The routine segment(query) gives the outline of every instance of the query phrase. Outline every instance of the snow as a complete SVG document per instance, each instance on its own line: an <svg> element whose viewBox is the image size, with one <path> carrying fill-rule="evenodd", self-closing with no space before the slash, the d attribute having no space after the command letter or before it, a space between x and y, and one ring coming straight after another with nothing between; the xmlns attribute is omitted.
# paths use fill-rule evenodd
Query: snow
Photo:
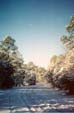
<svg viewBox="0 0 74 113"><path fill-rule="evenodd" d="M62 94L64 93L55 89L50 89L46 86L42 86L36 85L38 86L28 86L19 88L15 88L3 91L4 90L0 90L0 113L35 113L33 112L38 113L55 113L53 112L58 113L69 113L73 112L74 113L74 96L69 96Z"/></svg>

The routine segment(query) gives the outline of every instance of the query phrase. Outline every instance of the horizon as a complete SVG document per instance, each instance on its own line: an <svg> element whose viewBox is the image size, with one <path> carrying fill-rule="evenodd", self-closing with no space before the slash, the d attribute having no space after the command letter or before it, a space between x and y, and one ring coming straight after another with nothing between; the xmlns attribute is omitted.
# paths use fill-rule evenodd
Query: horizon
<svg viewBox="0 0 74 113"><path fill-rule="evenodd" d="M5 36L9 35L10 36L14 39L16 40L16 45L18 46L18 50L19 50L23 57L25 62L23 63L27 63L31 61L35 64L35 65L47 68L49 64L50 60L50 58L54 55L58 55L63 53L64 52L64 48L62 42L61 44L60 38L62 35L66 35L67 33L65 29L65 25L69 24L70 18L70 16L74 16L74 0L69 0L71 1L65 0L61 0L63 1L57 0L0 0L0 40L2 40Z"/></svg>

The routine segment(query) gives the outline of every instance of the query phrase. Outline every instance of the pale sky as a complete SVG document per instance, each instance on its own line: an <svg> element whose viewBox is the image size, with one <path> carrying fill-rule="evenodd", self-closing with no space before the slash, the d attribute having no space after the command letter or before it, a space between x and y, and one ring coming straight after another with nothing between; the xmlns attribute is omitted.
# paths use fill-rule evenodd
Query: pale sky
<svg viewBox="0 0 74 113"><path fill-rule="evenodd" d="M4 38L5 36L9 35L16 40L16 45L18 46L19 50L23 56L25 63L33 60L34 64L44 67L48 67L51 56L55 54L58 55L62 53L63 53L63 46L60 41L60 37L64 34L66 35L65 26L66 25L69 23L70 16L74 16L74 0L0 0L0 39Z"/></svg>

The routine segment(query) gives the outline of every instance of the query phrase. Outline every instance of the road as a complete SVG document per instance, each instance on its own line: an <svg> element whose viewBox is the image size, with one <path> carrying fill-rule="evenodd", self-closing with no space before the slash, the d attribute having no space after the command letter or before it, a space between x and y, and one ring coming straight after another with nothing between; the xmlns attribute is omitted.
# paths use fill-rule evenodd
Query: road
<svg viewBox="0 0 74 113"><path fill-rule="evenodd" d="M28 87L16 88L15 88L3 91L4 90L0 90L0 113L65 113L63 112L68 113L72 112L74 113L74 96L69 96L63 95L63 93L57 90L49 89L48 87L40 86L26 86Z"/></svg>

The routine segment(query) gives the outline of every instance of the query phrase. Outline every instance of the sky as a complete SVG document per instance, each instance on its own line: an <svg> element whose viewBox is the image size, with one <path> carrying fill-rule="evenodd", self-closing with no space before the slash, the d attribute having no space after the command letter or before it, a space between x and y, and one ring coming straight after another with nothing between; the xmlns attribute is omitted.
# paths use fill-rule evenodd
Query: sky
<svg viewBox="0 0 74 113"><path fill-rule="evenodd" d="M16 45L17 45L19 50L23 56L25 63L29 63L27 62L31 61L35 62L33 63L39 66L45 67L47 68L49 64L50 60L51 57L56 54L57 55L61 54L64 52L64 48L61 42L60 43L60 38L62 35L66 35L67 33L65 29L65 25L69 24L70 16L74 16L74 0L0 0L0 40L9 35L10 36L16 40Z"/></svg>

